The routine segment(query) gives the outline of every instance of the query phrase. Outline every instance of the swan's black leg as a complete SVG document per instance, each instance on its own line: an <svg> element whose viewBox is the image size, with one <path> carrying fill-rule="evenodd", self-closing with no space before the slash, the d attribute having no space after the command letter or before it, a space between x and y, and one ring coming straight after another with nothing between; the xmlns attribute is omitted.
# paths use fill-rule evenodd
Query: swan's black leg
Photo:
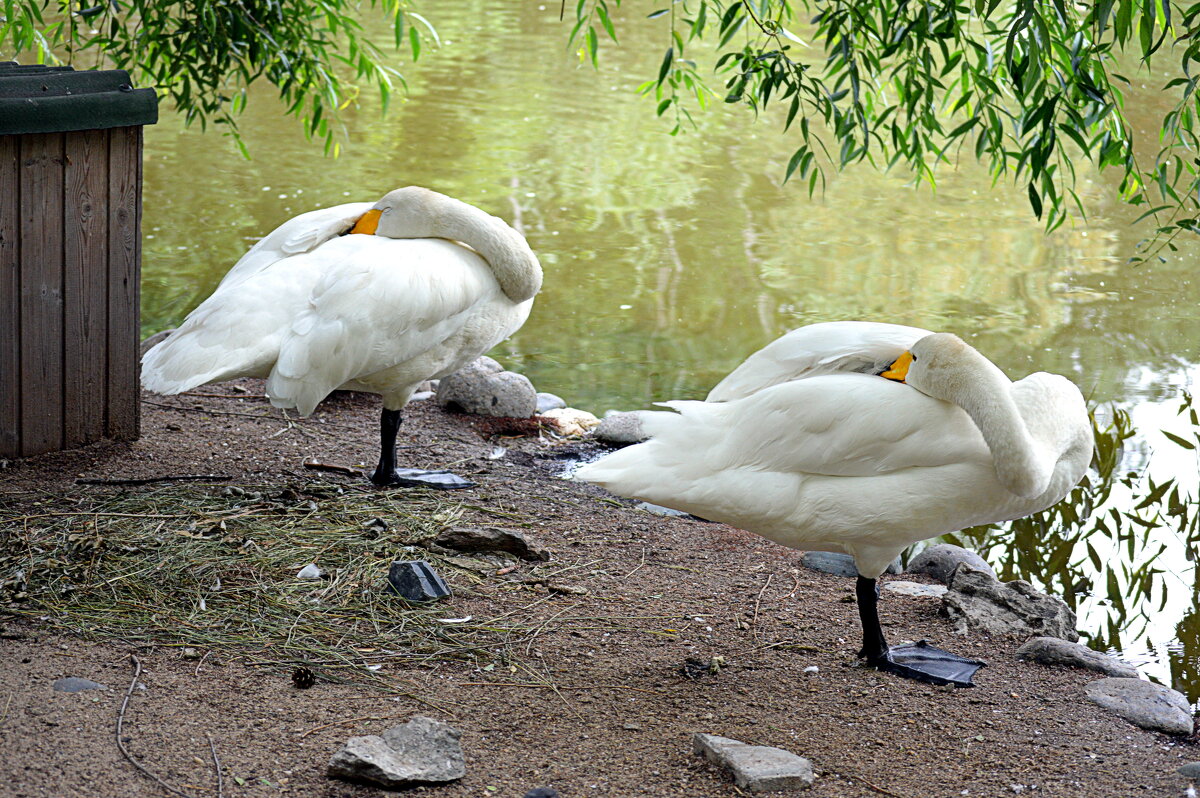
<svg viewBox="0 0 1200 798"><path fill-rule="evenodd" d="M371 483L382 486L426 487L445 490L474 487L475 483L444 470L430 471L415 469L396 469L396 438L402 419L400 411L384 408L381 413L380 430L380 457L378 465L370 478Z"/></svg>
<svg viewBox="0 0 1200 798"><path fill-rule="evenodd" d="M879 620L878 607L879 592L876 580L859 576L855 588L863 634L863 647L859 653L871 666L903 677L940 685L973 686L972 676L985 662L963 658L932 646L923 641L913 644L891 647L887 645Z"/></svg>
<svg viewBox="0 0 1200 798"><path fill-rule="evenodd" d="M884 656L888 650L878 614L879 587L876 580L861 576L857 577L856 596L863 634L863 646L858 655L871 662Z"/></svg>

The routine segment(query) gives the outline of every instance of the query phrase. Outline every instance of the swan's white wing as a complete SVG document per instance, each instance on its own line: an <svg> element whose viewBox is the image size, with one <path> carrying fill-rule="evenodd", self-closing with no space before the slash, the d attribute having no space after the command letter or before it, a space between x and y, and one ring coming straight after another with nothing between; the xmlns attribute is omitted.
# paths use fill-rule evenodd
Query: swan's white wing
<svg viewBox="0 0 1200 798"><path fill-rule="evenodd" d="M473 251L454 243L438 239L403 240L364 235L340 237L305 255L295 256L298 264L319 259L323 265L306 307L294 315L280 342L278 358L266 388L274 403L296 407L305 415L331 391L348 382L361 379L419 357L465 331L492 302L510 306L486 262ZM490 341L479 347L482 352L495 343ZM416 381L430 376L422 373Z"/></svg>
<svg viewBox="0 0 1200 798"><path fill-rule="evenodd" d="M753 354L712 389L707 398L708 402L725 402L745 397L772 385L818 375L851 372L878 373L929 331L896 324L850 321L812 324L789 332Z"/></svg>
<svg viewBox="0 0 1200 798"><path fill-rule="evenodd" d="M710 472L726 469L744 469L842 477L871 476L912 468L925 468L973 460L990 463L990 454L976 426L960 407L930 397L904 384L865 374L824 375L777 385L730 403L669 402L680 413L648 413L643 416L644 429L660 447L679 453L679 468L695 467Z"/></svg>
<svg viewBox="0 0 1200 798"><path fill-rule="evenodd" d="M346 204L303 213L285 222L254 244L226 274L216 290L224 289L241 282L284 258L312 251L325 242L348 231L363 214L372 207L372 203L360 202Z"/></svg>

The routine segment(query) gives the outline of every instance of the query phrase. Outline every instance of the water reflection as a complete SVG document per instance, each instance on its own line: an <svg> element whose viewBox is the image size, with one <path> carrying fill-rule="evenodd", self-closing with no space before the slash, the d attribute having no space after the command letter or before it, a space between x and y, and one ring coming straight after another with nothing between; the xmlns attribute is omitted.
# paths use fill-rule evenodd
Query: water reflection
<svg viewBox="0 0 1200 798"><path fill-rule="evenodd" d="M1140 434L1126 441L1123 471L1195 473L1154 430L1178 421L1174 411L1200 364L1200 293L1191 276L1197 250L1191 241L1169 262L1126 267L1142 233L1127 226L1128 211L1110 201L1115 191L1079 168L1090 221L1047 237L1030 214L1023 190L999 184L973 162L941 173L936 191L862 169L830 179L826 192L810 200L803 187L778 185L791 152L776 123L718 109L697 117L701 129L674 139L633 88L658 68L661 33L646 25L630 29L625 47L606 51L600 72L578 67L563 47L567 31L552 8L487 0L454 0L438 5L438 25L445 47L416 64L400 64L413 91L384 118L370 100L349 112L342 158L328 161L264 91L255 96L241 127L254 159L246 162L220 134L187 130L169 114L146 132L144 333L172 325L200 301L254 239L300 211L352 200L373 199L402 184L423 184L459 197L520 224L546 268L546 286L527 325L494 354L538 385L594 412L642 407L666 398L698 397L751 352L791 327L822 320L866 318L951 330L969 339L1015 378L1039 369L1068 374L1092 401L1128 410ZM980 532L974 538L1003 573L1062 591L1081 612L1081 626L1096 646L1115 646L1137 655L1151 675L1197 688L1196 563L1193 539L1165 525L1133 537L1088 530L1098 512L1075 526L1031 521L1010 533ZM1107 507L1129 512L1147 485L1113 479ZM1127 105L1136 118L1139 97L1129 97ZM1110 575L1123 606L1109 595Z"/></svg>

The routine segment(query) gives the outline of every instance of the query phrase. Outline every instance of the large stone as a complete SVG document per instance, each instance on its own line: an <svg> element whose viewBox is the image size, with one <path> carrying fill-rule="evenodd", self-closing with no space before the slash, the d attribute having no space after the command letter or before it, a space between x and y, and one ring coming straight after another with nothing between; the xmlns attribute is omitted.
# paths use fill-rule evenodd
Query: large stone
<svg viewBox="0 0 1200 798"><path fill-rule="evenodd" d="M1080 643L1074 643L1052 637L1037 637L1028 641L1017 650L1016 655L1018 659L1024 659L1048 665L1058 665L1078 667L1096 671L1111 677L1138 678L1138 673L1135 668L1108 655L1091 649Z"/></svg>
<svg viewBox="0 0 1200 798"><path fill-rule="evenodd" d="M952 574L960 563L990 575L992 579L997 579L993 568L975 552L952 544L941 543L927 547L915 556L909 563L907 572L917 574L925 574L944 584L949 584Z"/></svg>
<svg viewBox="0 0 1200 798"><path fill-rule="evenodd" d="M594 431L592 436L597 440L608 443L619 444L633 444L643 441L647 437L643 431L640 413L636 412L617 412L604 417Z"/></svg>
<svg viewBox="0 0 1200 798"><path fill-rule="evenodd" d="M466 552L507 552L523 559L545 561L551 559L548 550L531 543L521 531L488 527L479 528L471 527L456 527L443 532L433 541L443 547Z"/></svg>
<svg viewBox="0 0 1200 798"><path fill-rule="evenodd" d="M505 370L495 360L482 356L467 366L440 380L437 390L436 400L440 406L456 408L466 413L489 416L527 418L533 416L537 409L537 395L531 383L525 376Z"/></svg>
<svg viewBox="0 0 1200 798"><path fill-rule="evenodd" d="M811 762L783 749L766 746L754 746L732 739L708 734L696 733L693 738L693 750L715 764L730 771L737 787L753 792L766 792L810 787L815 779Z"/></svg>
<svg viewBox="0 0 1200 798"><path fill-rule="evenodd" d="M331 758L327 770L328 777L394 789L413 787L421 784L442 783L462 778L465 774L465 760L459 741L461 733L449 725L427 717L417 716L405 724L388 729L382 736L371 735L352 738Z"/></svg>
<svg viewBox="0 0 1200 798"><path fill-rule="evenodd" d="M568 407L564 407L547 411L540 414L542 418L549 419L561 435L581 437L586 434L601 422L590 412Z"/></svg>
<svg viewBox="0 0 1200 798"><path fill-rule="evenodd" d="M858 576L858 570L853 556L843 553L816 551L809 551L802 556L801 561L803 565L811 569L839 576L854 578ZM886 568L885 573L894 574L899 574L903 568L898 557Z"/></svg>
<svg viewBox="0 0 1200 798"><path fill-rule="evenodd" d="M955 622L957 631L963 633L969 630L982 631L997 635L1036 636L1056 637L1073 642L1078 640L1075 614L1061 599L1043 594L1021 579L1003 583L996 580L989 574L960 563L955 571L943 600L942 611Z"/></svg>
<svg viewBox="0 0 1200 798"><path fill-rule="evenodd" d="M1138 679L1128 678L1105 678L1089 683L1085 689L1088 698L1100 706L1133 724L1145 729L1179 735L1192 734L1193 724L1191 707L1186 697L1178 691Z"/></svg>
<svg viewBox="0 0 1200 798"><path fill-rule="evenodd" d="M536 411L540 415L552 410L568 407L566 401L562 398L552 393L546 392L537 392L536 397L537 402Z"/></svg>
<svg viewBox="0 0 1200 798"><path fill-rule="evenodd" d="M391 590L409 601L417 602L434 600L451 595L451 591L439 574L424 559L414 561L393 561L389 570L388 579Z"/></svg>
<svg viewBox="0 0 1200 798"><path fill-rule="evenodd" d="M139 355L145 355L147 351L168 338L175 330L173 327L150 335L141 342Z"/></svg>

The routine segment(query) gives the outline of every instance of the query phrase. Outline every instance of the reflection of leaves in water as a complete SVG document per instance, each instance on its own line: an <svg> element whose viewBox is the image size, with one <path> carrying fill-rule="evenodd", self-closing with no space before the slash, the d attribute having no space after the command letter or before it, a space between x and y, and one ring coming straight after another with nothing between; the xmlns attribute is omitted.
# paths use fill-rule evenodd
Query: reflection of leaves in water
<svg viewBox="0 0 1200 798"><path fill-rule="evenodd" d="M1126 455L1126 443L1135 433L1128 412L1115 407L1107 409L1112 421L1102 425L1092 413L1095 447L1091 471L1066 499L1042 512L1004 524L973 527L944 539L977 550L996 570L1001 580L1025 579L1062 598L1076 611L1082 598L1093 597L1104 613L1101 620L1081 618L1088 644L1098 650L1128 650L1142 637L1162 640L1161 630L1149 635L1168 598L1167 576L1190 585L1195 598L1198 589L1197 546L1200 541L1200 516L1196 500L1172 478L1157 482L1147 474L1120 470ZM1172 682L1194 701L1200 698L1200 616L1194 608L1177 626L1178 643L1170 647ZM1200 438L1200 419L1186 394L1178 412L1190 421L1195 441L1162 430L1162 434L1175 445L1194 451ZM1184 545L1188 566L1162 557L1177 541Z"/></svg>

